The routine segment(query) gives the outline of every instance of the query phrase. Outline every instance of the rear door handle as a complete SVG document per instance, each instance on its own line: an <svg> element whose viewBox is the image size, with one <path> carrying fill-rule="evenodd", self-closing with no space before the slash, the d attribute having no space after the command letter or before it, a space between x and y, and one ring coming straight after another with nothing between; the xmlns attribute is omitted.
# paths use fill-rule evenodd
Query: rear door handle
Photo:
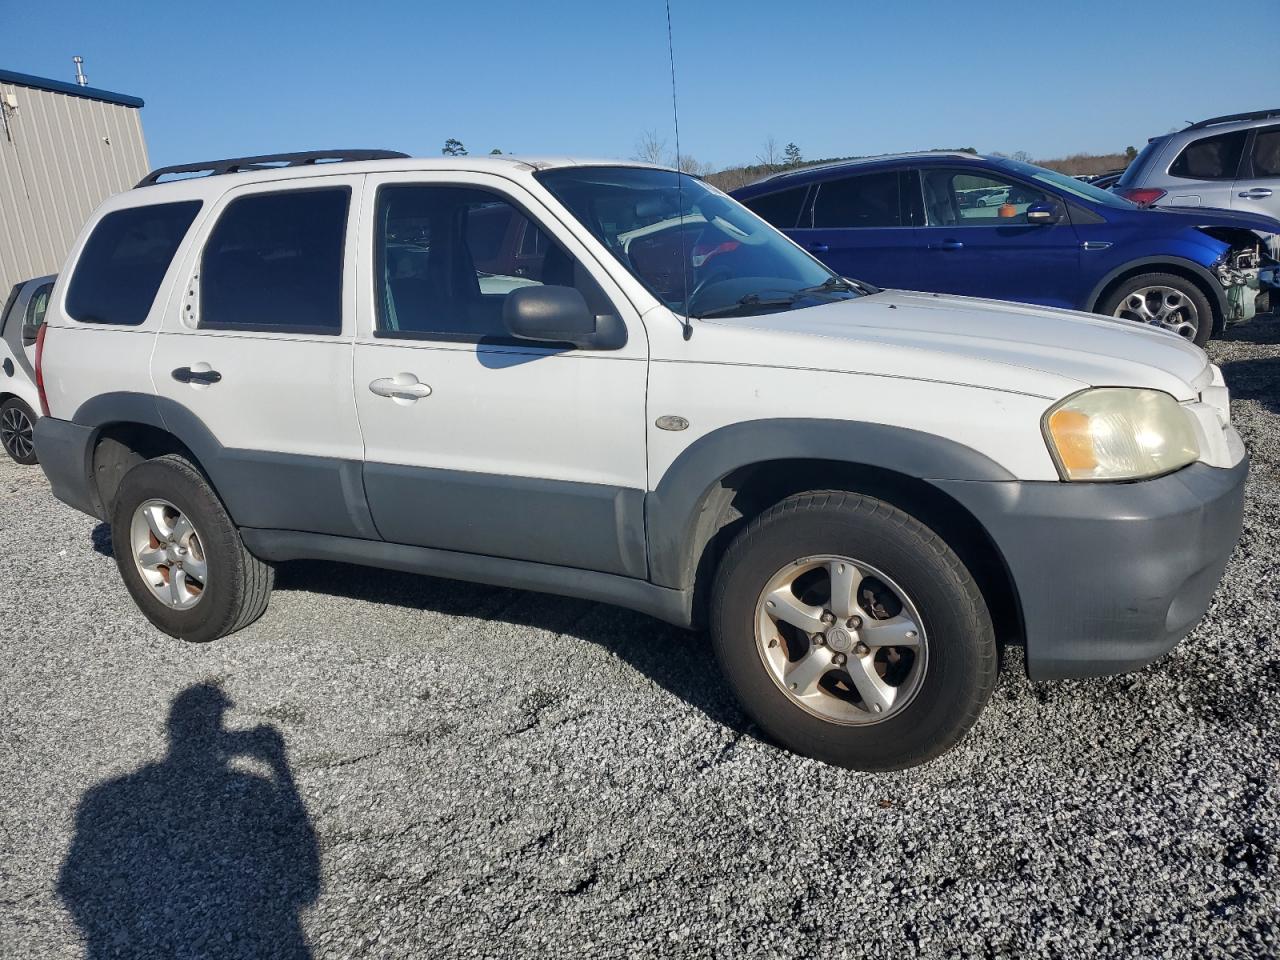
<svg viewBox="0 0 1280 960"><path fill-rule="evenodd" d="M808 245L808 250L815 253L825 253L829 251L829 245L825 243L813 242Z"/></svg>
<svg viewBox="0 0 1280 960"><path fill-rule="evenodd" d="M963 242L955 240L944 240L939 242L929 244L927 249L932 250L939 250L946 251L963 249L964 245Z"/></svg>
<svg viewBox="0 0 1280 960"><path fill-rule="evenodd" d="M210 385L220 382L222 378L220 372L208 368L208 364L197 364L197 367L204 367L204 369L194 369L190 367L180 367L172 371L171 375L177 382L202 385Z"/></svg>
<svg viewBox="0 0 1280 960"><path fill-rule="evenodd" d="M374 379L369 385L370 391L379 396L393 399L399 402L415 402L419 399L429 396L432 392L432 388L428 385L419 381L416 376L410 373L400 373L393 377Z"/></svg>
<svg viewBox="0 0 1280 960"><path fill-rule="evenodd" d="M1263 188L1252 188L1239 193L1239 197L1247 199L1263 199L1271 196L1273 192L1271 189Z"/></svg>

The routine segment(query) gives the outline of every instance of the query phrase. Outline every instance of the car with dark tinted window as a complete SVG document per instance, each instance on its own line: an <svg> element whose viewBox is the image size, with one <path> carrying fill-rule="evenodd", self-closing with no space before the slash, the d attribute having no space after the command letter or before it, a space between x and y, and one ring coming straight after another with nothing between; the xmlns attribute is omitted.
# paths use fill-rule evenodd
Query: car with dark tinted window
<svg viewBox="0 0 1280 960"><path fill-rule="evenodd" d="M1270 292L1277 286L1280 222L1248 213L1144 208L1066 175L1011 159L939 152L838 162L779 174L735 191L734 196L842 275L884 287L1009 300L1099 313L1155 324L1203 345L1214 331L1270 309Z"/></svg>
<svg viewBox="0 0 1280 960"><path fill-rule="evenodd" d="M1171 134L1152 138L1113 188L1115 193L1141 205L1184 207L1211 207L1253 212L1280 219L1280 108L1206 119Z"/></svg>

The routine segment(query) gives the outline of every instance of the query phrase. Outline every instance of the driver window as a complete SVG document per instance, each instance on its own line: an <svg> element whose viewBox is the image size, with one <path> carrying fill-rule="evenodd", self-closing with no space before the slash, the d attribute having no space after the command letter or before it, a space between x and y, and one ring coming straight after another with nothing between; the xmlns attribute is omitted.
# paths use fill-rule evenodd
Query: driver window
<svg viewBox="0 0 1280 960"><path fill-rule="evenodd" d="M475 340L508 337L502 317L504 298L516 289L547 283L577 288L597 316L614 312L611 304L583 267L518 207L498 194L477 188L410 184L382 186L377 193L375 246L378 323L378 336Z"/></svg>
<svg viewBox="0 0 1280 960"><path fill-rule="evenodd" d="M1044 193L1020 182L987 175L940 169L924 171L923 188L928 224L932 226L999 226L1027 224L1026 214L1027 206L1047 200Z"/></svg>

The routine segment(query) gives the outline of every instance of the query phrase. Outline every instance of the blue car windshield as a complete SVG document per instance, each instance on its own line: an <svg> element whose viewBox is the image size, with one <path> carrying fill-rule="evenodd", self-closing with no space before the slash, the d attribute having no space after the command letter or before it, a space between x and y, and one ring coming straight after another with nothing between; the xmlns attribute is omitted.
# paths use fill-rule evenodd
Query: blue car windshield
<svg viewBox="0 0 1280 960"><path fill-rule="evenodd" d="M739 203L697 179L674 171L643 167L577 166L545 170L535 175L587 230L647 289L673 311L693 318L738 316L803 308L854 296L867 288L844 280Z"/></svg>
<svg viewBox="0 0 1280 960"><path fill-rule="evenodd" d="M1005 161L1007 167L1023 175L1055 187L1079 198L1113 208L1137 209L1135 204L1117 195L1066 175L1041 167L1017 161Z"/></svg>

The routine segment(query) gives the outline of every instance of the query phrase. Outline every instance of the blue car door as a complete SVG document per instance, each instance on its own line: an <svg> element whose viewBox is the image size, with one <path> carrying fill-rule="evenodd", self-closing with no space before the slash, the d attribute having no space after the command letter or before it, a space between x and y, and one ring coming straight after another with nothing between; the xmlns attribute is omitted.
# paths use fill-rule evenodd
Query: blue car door
<svg viewBox="0 0 1280 960"><path fill-rule="evenodd" d="M800 226L787 232L800 244L842 276L863 280L881 287L916 289L917 270L915 264L918 244L915 225L922 217L918 201L918 187L913 186L917 173L895 169L834 178L815 184L800 219Z"/></svg>
<svg viewBox="0 0 1280 960"><path fill-rule="evenodd" d="M1079 301L1080 243L1065 203L1048 191L997 171L929 166L920 172L926 224L917 230L919 289L1077 309ZM1055 221L1038 223L1028 222L1027 207L1044 202L1055 206Z"/></svg>

